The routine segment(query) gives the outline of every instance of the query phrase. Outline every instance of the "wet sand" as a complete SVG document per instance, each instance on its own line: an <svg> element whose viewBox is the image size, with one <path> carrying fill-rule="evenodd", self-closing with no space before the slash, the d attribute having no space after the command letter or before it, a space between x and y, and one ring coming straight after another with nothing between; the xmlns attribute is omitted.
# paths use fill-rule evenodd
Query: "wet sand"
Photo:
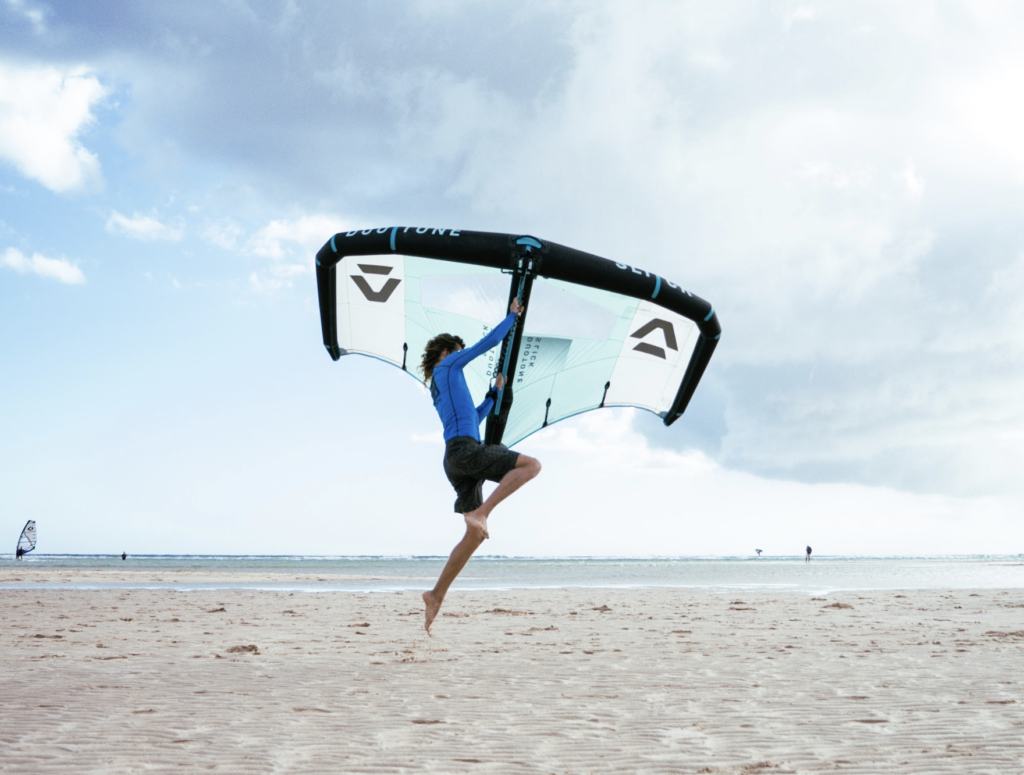
<svg viewBox="0 0 1024 775"><path fill-rule="evenodd" d="M1024 590L870 592L814 598L794 593L721 593L689 590L547 590L451 593L429 639L423 632L419 593L127 590L2 589L15 575L0 571L0 773L222 772L227 773L506 773L656 772L661 773L1024 773ZM57 574L32 575L34 580L58 582Z"/></svg>

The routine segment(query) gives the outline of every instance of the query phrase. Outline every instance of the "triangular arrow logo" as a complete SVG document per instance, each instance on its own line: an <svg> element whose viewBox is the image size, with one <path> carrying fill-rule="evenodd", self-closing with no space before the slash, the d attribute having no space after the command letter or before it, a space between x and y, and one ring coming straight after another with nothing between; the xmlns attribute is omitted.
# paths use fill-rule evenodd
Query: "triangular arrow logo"
<svg viewBox="0 0 1024 775"><path fill-rule="evenodd" d="M387 302L390 297L401 282L401 280L390 277L379 291L374 291L364 277L359 275L350 275L353 281L367 299L372 302ZM392 271L393 267L373 265L358 264L359 269L366 274L387 275Z"/></svg>
<svg viewBox="0 0 1024 775"><path fill-rule="evenodd" d="M676 337L672 323L664 320L655 318L632 333L629 337L642 339L657 329L662 329L666 345L669 349L678 351ZM642 342L632 349L661 358L666 360L666 351L662 347Z"/></svg>

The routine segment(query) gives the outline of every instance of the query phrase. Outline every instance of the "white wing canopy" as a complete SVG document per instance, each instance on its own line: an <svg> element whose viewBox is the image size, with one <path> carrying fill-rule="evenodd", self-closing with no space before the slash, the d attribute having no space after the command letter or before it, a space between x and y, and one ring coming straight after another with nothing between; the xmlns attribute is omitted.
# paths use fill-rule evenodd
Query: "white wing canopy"
<svg viewBox="0 0 1024 775"><path fill-rule="evenodd" d="M502 440L510 446L549 424L601 406L637 406L667 418L684 379L699 332L696 322L649 301L555 279L537 277L533 282L517 356L507 370L512 399ZM376 357L400 367L422 381L419 362L428 339L445 332L460 336L469 345L483 337L507 312L510 276L495 268L395 253L354 257L338 262L336 284L337 344L343 354L356 353ZM481 400L499 367L500 347L470 363L464 372L474 399Z"/></svg>

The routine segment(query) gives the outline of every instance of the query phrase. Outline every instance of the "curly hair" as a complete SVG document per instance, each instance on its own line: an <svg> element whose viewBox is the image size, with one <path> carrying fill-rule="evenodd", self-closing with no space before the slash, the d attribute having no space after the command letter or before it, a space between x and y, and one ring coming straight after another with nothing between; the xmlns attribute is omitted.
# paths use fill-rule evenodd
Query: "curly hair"
<svg viewBox="0 0 1024 775"><path fill-rule="evenodd" d="M459 348L464 348L465 344L460 337L445 333L436 336L428 341L421 362L421 370L424 375L424 384L429 383L432 378L433 371L441 359L442 353L446 350L452 352Z"/></svg>

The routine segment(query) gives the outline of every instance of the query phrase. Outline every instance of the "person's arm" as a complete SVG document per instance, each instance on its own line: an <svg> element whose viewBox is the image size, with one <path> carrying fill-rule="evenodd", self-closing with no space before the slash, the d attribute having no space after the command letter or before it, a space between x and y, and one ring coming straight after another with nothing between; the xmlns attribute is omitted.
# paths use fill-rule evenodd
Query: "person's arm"
<svg viewBox="0 0 1024 775"><path fill-rule="evenodd" d="M496 398L496 392L492 387L485 396L484 401L478 406L476 408L478 419L478 423L482 422L488 415L494 405L494 401Z"/></svg>
<svg viewBox="0 0 1024 775"><path fill-rule="evenodd" d="M504 377L499 373L496 379L496 385L490 388L486 394L484 400L476 409L478 417L478 423L483 421L492 409L497 398L498 392L501 388L504 382Z"/></svg>
<svg viewBox="0 0 1024 775"><path fill-rule="evenodd" d="M450 354L444 360L445 365L451 367L462 368L472 360L496 346L507 334L517 317L516 313L510 312L503 321L496 326L485 336L479 341L470 347Z"/></svg>

